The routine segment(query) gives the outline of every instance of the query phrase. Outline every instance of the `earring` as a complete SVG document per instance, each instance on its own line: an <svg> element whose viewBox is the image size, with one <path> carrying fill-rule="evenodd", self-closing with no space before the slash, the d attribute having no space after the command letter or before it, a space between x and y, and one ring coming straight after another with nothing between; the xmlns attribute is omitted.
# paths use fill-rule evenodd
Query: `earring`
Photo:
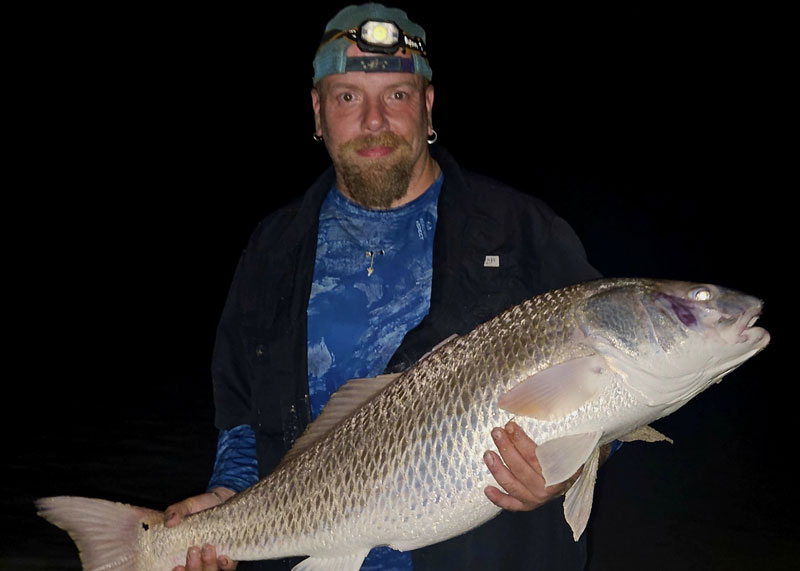
<svg viewBox="0 0 800 571"><path fill-rule="evenodd" d="M314 141L319 142L323 141L323 137L320 135L316 135L318 134L314 133L313 136Z"/></svg>
<svg viewBox="0 0 800 571"><path fill-rule="evenodd" d="M438 140L438 136L437 132L433 129L432 130L432 134L427 137L427 143L430 145L434 143Z"/></svg>

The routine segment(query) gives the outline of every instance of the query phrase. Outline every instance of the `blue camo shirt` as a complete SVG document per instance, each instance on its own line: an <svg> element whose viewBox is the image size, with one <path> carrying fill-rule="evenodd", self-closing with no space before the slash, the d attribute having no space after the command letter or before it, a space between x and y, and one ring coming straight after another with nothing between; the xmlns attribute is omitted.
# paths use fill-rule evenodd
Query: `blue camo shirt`
<svg viewBox="0 0 800 571"><path fill-rule="evenodd" d="M407 332L419 324L429 310L432 273L433 243L439 193L444 179L441 175L424 194L412 202L395 209L379 211L366 209L346 198L335 188L328 194L321 208L316 261L308 309L308 371L312 419L317 417L333 393L349 379L375 376L382 373ZM382 547L373 550L362 565L362 570L370 571L411 569L411 555Z"/></svg>

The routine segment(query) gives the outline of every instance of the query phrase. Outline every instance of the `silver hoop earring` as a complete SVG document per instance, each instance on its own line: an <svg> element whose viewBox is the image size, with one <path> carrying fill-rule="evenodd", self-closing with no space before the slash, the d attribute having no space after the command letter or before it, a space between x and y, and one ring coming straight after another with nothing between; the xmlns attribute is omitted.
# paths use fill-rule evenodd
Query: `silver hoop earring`
<svg viewBox="0 0 800 571"><path fill-rule="evenodd" d="M428 136L427 141L428 144L430 145L434 143L438 140L438 136L437 132L433 129L432 130L432 134Z"/></svg>
<svg viewBox="0 0 800 571"><path fill-rule="evenodd" d="M314 133L313 136L314 141L319 142L323 141L323 137L320 135L316 135L318 134Z"/></svg>

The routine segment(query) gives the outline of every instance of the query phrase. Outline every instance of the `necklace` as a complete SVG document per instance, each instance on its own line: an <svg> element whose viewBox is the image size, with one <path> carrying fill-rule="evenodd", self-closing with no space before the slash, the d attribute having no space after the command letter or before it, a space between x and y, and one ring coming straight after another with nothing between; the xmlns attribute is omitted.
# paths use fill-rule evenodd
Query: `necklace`
<svg viewBox="0 0 800 571"><path fill-rule="evenodd" d="M374 261L376 255L382 255L386 252L383 249L379 250L366 250L366 256L369 260L369 265L367 268L367 276L369 277L373 274L374 270Z"/></svg>

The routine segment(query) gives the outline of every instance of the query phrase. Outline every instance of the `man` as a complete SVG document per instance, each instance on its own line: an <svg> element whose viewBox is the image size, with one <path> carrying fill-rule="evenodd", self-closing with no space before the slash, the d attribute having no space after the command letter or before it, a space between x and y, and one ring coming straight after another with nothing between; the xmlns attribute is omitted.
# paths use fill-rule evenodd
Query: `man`
<svg viewBox="0 0 800 571"><path fill-rule="evenodd" d="M549 289L596 277L573 230L542 203L491 180L463 171L448 153L436 145L432 119L434 91L424 48L425 32L401 11L372 4L345 8L329 23L314 62L315 73L312 99L317 139L323 140L334 164L308 191L303 199L272 214L257 227L241 259L219 327L213 366L217 426L222 431L209 492L181 502L167 509L167 525L177 525L184 515L216 505L270 472L335 390L347 379L403 370L449 335L466 333L509 306ZM491 432L499 452L487 451L484 461L500 486L485 489L487 498L507 511L475 531L407 554L380 547L372 551L362 569L500 569L521 563L541 569L582 569L585 562L585 542L574 543L558 502L547 502L564 492L564 484L545 489L532 441L513 423ZM235 564L208 545L189 551L185 570L234 569ZM254 564L241 564L241 568L288 569L300 559Z"/></svg>

